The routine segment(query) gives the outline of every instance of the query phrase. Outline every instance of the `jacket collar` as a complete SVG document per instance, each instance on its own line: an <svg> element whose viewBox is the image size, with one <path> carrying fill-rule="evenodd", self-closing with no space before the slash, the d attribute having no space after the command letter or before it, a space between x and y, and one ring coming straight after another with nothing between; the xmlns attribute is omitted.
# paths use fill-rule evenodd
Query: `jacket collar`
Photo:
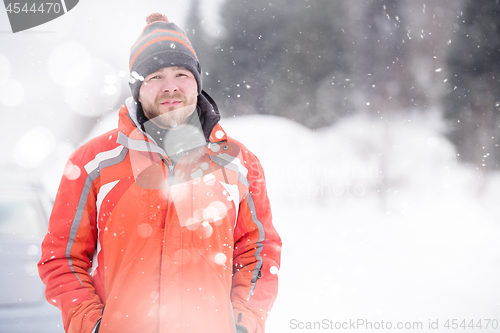
<svg viewBox="0 0 500 333"><path fill-rule="evenodd" d="M129 149L138 151L159 153L165 156L167 155L162 147L160 147L150 135L144 131L138 119L138 106L136 101L130 96L126 101L124 106L119 110L119 122L118 126L119 132L117 142ZM201 127L206 143L213 143L227 141L227 136L225 132L219 124L220 116L218 108L214 100L203 90L198 97L198 103L197 108Z"/></svg>

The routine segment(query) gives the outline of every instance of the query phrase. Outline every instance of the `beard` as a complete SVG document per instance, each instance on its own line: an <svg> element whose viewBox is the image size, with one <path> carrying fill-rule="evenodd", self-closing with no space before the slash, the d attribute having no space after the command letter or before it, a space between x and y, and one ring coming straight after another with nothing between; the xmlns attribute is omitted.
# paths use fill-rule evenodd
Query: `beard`
<svg viewBox="0 0 500 333"><path fill-rule="evenodd" d="M157 126L164 129L173 129L186 123L196 108L196 98L191 98L191 100L181 93L176 93L172 94L163 94L158 96L153 103L147 102L141 102L143 110L145 116ZM170 107L160 104L160 101L168 98L181 99L183 107L176 107L174 106Z"/></svg>

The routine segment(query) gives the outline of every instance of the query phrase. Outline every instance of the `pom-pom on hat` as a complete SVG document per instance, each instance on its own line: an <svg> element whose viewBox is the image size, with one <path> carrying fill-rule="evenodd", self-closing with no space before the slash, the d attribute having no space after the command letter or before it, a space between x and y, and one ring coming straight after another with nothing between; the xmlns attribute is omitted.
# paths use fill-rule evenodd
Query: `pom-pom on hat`
<svg viewBox="0 0 500 333"><path fill-rule="evenodd" d="M129 84L131 89L132 95L136 101L138 101L139 91L143 81L146 76L162 68L176 66L184 67L193 73L198 85L198 93L200 94L202 89L201 68L196 54L189 40L182 29L175 24L169 21L165 15L157 13L153 13L146 18L147 24L131 49L129 62L130 76Z"/></svg>

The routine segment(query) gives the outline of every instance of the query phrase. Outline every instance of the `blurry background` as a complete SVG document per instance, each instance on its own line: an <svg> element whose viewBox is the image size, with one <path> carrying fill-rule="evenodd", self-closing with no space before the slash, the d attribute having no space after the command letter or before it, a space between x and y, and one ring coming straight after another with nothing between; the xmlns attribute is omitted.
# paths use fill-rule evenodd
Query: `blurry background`
<svg viewBox="0 0 500 333"><path fill-rule="evenodd" d="M448 319L470 320L500 319L500 179L499 168L500 118L500 4L498 0L287 0L193 0L184 2L149 0L127 3L112 1L83 0L71 11L52 22L12 35L5 10L0 10L0 107L2 119L0 167L27 172L54 197L68 155L84 141L116 126L117 112L128 95L128 54L151 12L160 12L185 29L202 63L204 88L218 103L226 131L256 153L264 165L277 228L284 242L279 296L269 320L268 332L296 332L290 321L311 322L365 319L374 322L421 322L425 332L429 321L439 320L440 329ZM475 330L468 325L463 332Z"/></svg>

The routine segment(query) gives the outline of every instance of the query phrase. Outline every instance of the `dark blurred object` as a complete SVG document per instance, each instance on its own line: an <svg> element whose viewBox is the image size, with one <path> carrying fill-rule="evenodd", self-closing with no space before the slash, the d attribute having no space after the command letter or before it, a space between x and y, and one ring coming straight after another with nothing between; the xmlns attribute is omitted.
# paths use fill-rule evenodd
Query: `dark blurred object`
<svg viewBox="0 0 500 333"><path fill-rule="evenodd" d="M459 160L476 167L485 174L500 169L500 157L499 150L500 104L499 100L500 88L500 7L499 1L482 0L472 1L468 0L464 2L463 14L457 20L455 24L456 31L451 42L447 62L450 72L449 88L448 93L444 96L445 108L445 115L449 129L448 136L456 147Z"/></svg>
<svg viewBox="0 0 500 333"><path fill-rule="evenodd" d="M48 217L52 204L43 190L27 173L10 168L6 170L2 170L0 174L0 268L0 332L16 332L59 333L63 332L62 322L59 310L46 301L44 295L44 286L38 275L37 264L40 258L40 246L47 229Z"/></svg>

